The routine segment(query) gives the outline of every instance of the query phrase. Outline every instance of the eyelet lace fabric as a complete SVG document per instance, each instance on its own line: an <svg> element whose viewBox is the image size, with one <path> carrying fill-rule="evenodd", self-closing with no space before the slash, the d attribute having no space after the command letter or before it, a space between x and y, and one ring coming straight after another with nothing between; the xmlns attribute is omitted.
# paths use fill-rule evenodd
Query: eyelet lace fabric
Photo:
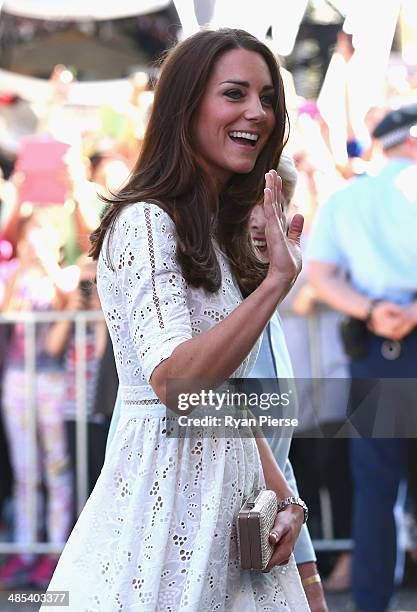
<svg viewBox="0 0 417 612"><path fill-rule="evenodd" d="M237 612L308 611L308 607L293 557L287 566L275 568L269 573L243 571L239 569L236 533L236 517L245 497L265 483L256 443L253 438L221 437L214 431L180 439L167 436L170 423L149 382L153 369L171 354L179 344L209 329L230 313L241 302L242 297L223 254L216 248L222 272L222 287L215 295L187 286L175 258L175 227L169 216L156 205L139 203L128 207L119 216L110 247L114 272L106 259L107 247L103 246L97 273L98 288L103 310L113 343L122 396L121 417L98 481L66 545L48 590L70 590L70 612L112 612L121 611L160 612ZM245 377L256 357L256 348L236 371L234 376Z"/></svg>

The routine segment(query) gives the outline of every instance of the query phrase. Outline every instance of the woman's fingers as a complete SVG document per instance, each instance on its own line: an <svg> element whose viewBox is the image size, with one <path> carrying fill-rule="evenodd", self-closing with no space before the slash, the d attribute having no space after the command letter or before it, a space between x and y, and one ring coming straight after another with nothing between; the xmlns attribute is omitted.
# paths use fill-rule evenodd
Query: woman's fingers
<svg viewBox="0 0 417 612"><path fill-rule="evenodd" d="M301 269L300 240L304 221L302 215L295 215L288 227L286 217L283 211L282 183L281 179L276 172L272 170L265 174L264 205L264 211L266 219L265 233L267 245L269 264L269 270L272 274L279 273L293 282Z"/></svg>
<svg viewBox="0 0 417 612"><path fill-rule="evenodd" d="M304 217L300 214L295 214L290 223L287 230L287 235L289 239L295 241L299 246L300 242L301 236L303 229L304 221Z"/></svg>
<svg viewBox="0 0 417 612"><path fill-rule="evenodd" d="M280 178L275 170L271 170L265 174L266 187L270 188L272 192L273 202L280 202L280 195L282 187L282 182Z"/></svg>
<svg viewBox="0 0 417 612"><path fill-rule="evenodd" d="M273 198L274 206L276 213L277 219L279 219L281 229L285 235L287 227L286 218L284 212L283 200L282 187L282 180L275 170L271 170L268 174L271 176L271 180L273 188Z"/></svg>
<svg viewBox="0 0 417 612"><path fill-rule="evenodd" d="M264 190L264 210L265 216L267 220L268 221L275 217L275 212L273 208L272 201L272 191L270 188L266 187Z"/></svg>
<svg viewBox="0 0 417 612"><path fill-rule="evenodd" d="M277 201L277 189L276 178L277 174L276 171L272 170L269 172L270 178L271 176L272 189L274 206L276 205Z"/></svg>
<svg viewBox="0 0 417 612"><path fill-rule="evenodd" d="M265 188L264 193L264 209L266 220L266 226L265 230L267 245L271 258L272 254L278 243L284 243L287 239L283 231L282 224L279 218L276 205L273 203L271 190L269 188Z"/></svg>
<svg viewBox="0 0 417 612"><path fill-rule="evenodd" d="M274 200L274 183L271 172L269 172L265 174L265 188L269 189L271 193L271 202L273 206Z"/></svg>
<svg viewBox="0 0 417 612"><path fill-rule="evenodd" d="M274 566L279 565L284 565L288 562L292 552L292 548L289 539L289 533L286 531L284 529L280 536L278 541L275 543L276 545L275 549L267 566L264 571L270 571ZM269 542L274 543L271 537ZM277 531L274 527L273 532Z"/></svg>
<svg viewBox="0 0 417 612"><path fill-rule="evenodd" d="M280 178L274 170L272 170L265 174L266 185L265 189L269 189L271 193L271 197L270 199L272 208L277 222L282 232L284 228L283 221L282 209L280 205L281 195L281 189L282 183Z"/></svg>
<svg viewBox="0 0 417 612"><path fill-rule="evenodd" d="M267 219L267 223L272 223L272 225L277 224L282 231L282 228L279 217L276 205L273 198L273 186L271 180L267 180L267 185L264 190L264 209L265 215Z"/></svg>
<svg viewBox="0 0 417 612"><path fill-rule="evenodd" d="M273 199L276 204L278 211L280 220L282 220L282 216L283 210L281 203L282 197L282 180L279 176L275 170L271 170L269 174L270 174L272 178L273 190Z"/></svg>
<svg viewBox="0 0 417 612"><path fill-rule="evenodd" d="M269 542L274 545L276 545L279 541L282 536L282 535L281 531L279 527L274 527L274 529L270 532L269 537Z"/></svg>

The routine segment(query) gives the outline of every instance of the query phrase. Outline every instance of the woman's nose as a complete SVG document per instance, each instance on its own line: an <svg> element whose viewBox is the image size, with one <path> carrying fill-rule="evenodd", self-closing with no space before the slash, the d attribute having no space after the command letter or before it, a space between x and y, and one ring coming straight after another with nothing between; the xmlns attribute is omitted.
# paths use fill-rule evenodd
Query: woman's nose
<svg viewBox="0 0 417 612"><path fill-rule="evenodd" d="M251 120L256 120L260 121L266 117L266 112L257 94L253 96L248 96L247 103L244 114L246 119Z"/></svg>

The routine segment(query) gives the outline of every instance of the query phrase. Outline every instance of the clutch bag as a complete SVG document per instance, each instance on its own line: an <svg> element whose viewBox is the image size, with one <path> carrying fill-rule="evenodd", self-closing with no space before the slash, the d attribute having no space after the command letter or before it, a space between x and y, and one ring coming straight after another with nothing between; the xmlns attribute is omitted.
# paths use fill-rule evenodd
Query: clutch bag
<svg viewBox="0 0 417 612"><path fill-rule="evenodd" d="M257 490L247 499L238 514L237 521L237 535L240 565L242 569L255 570L262 571L267 566L275 548L269 541L269 534L274 524L277 513L277 497L275 492L270 490Z"/></svg>

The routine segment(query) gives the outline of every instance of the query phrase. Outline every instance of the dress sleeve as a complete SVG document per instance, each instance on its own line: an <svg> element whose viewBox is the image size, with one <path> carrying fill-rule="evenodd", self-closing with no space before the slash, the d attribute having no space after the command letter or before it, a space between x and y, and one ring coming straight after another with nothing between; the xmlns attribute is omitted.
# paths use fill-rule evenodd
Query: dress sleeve
<svg viewBox="0 0 417 612"><path fill-rule="evenodd" d="M187 303L187 286L176 258L176 232L175 225L167 213L154 204L140 203L129 206L122 213L115 231L118 239L112 257L121 290L127 318L130 336L136 350L145 378L149 381L155 367L170 356L177 346L192 337L190 315Z"/></svg>

